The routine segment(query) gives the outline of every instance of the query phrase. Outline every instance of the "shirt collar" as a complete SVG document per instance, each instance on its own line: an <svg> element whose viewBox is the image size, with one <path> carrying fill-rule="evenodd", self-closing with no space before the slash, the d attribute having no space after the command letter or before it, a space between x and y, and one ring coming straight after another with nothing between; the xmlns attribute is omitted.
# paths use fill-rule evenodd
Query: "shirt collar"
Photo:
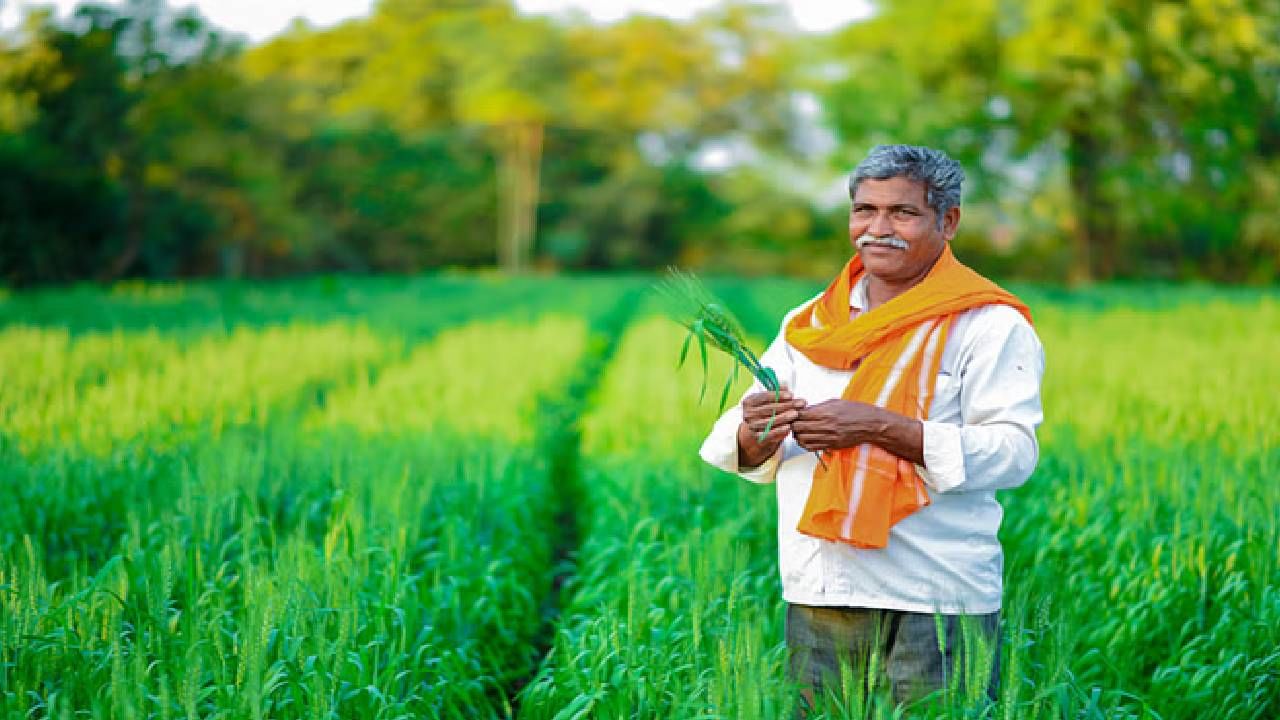
<svg viewBox="0 0 1280 720"><path fill-rule="evenodd" d="M868 305L867 290L867 282L868 276L864 273L862 277L855 283L850 292L850 297L849 301L851 312L855 314L863 312Z"/></svg>

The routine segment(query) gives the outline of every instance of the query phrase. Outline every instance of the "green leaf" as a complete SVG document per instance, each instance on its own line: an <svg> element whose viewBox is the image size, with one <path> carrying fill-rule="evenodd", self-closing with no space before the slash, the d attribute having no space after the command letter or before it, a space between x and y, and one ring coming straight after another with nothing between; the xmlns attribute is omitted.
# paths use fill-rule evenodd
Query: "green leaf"
<svg viewBox="0 0 1280 720"><path fill-rule="evenodd" d="M678 369L683 367L686 360L688 351L693 337L692 331L688 332L682 344L677 367Z"/></svg>
<svg viewBox="0 0 1280 720"><path fill-rule="evenodd" d="M759 435L757 441L762 443L773 427L776 416L776 410L771 415L769 420L765 427Z"/></svg>
<svg viewBox="0 0 1280 720"><path fill-rule="evenodd" d="M709 366L705 335L702 331L703 326L703 322L700 318L695 324L699 328L698 336L701 363L702 365L702 380L699 398L700 404L705 397L707 382L707 377L709 373Z"/></svg>
<svg viewBox="0 0 1280 720"><path fill-rule="evenodd" d="M777 378L776 374L772 368L762 366L761 372L767 382L761 382L767 389L778 393L781 389L781 385Z"/></svg>
<svg viewBox="0 0 1280 720"><path fill-rule="evenodd" d="M737 380L739 372L739 365L734 363L729 377L726 382L721 395L718 412L723 413L727 406L727 402L732 388Z"/></svg>

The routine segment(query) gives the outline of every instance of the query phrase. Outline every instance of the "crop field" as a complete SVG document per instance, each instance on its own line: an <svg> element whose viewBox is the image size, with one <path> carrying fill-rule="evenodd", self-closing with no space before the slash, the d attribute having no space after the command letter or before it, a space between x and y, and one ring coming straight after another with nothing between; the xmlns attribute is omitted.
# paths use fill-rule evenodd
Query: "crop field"
<svg viewBox="0 0 1280 720"><path fill-rule="evenodd" d="M713 419L727 360L711 357L712 386L700 403L701 368L675 368L684 330L661 316L645 276L504 279L475 274L412 278L338 277L264 283L127 284L0 295L0 713L12 718L793 718L798 690L787 682L772 491L702 465L695 452ZM1066 291L1015 287L1032 307L1047 356L1040 466L1025 487L1002 494L1006 584L998 701L988 702L962 680L982 667L956 667L954 686L925 707L896 708L873 688L824 698L814 718L1280 718L1280 297L1275 292L1158 286ZM818 289L801 281L721 279L710 284L739 316L759 350L775 333L783 313Z"/></svg>

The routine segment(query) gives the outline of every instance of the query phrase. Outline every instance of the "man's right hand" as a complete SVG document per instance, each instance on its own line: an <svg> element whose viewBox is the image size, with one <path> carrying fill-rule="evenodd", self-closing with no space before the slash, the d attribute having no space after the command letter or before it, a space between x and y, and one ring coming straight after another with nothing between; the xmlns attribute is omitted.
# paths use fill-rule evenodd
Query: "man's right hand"
<svg viewBox="0 0 1280 720"><path fill-rule="evenodd" d="M791 430L791 423L797 419L800 410L808 404L803 400L795 398L790 391L784 389L776 395L772 392L755 393L747 396L742 402L743 420L738 429L739 468L750 468L760 466L773 455ZM770 430L762 439L761 434L767 426Z"/></svg>

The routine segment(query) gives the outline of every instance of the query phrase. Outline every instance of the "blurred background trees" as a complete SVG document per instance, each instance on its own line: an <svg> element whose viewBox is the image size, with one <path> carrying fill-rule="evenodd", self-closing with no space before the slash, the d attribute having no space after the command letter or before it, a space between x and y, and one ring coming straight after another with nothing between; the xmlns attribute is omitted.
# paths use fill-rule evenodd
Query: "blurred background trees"
<svg viewBox="0 0 1280 720"><path fill-rule="evenodd" d="M970 172L959 252L988 273L1053 281L1137 278L1272 282L1280 275L1280 4L1267 0L1026 0L881 0L872 18L822 36L794 31L785 13L768 3L732 2L683 22L640 15L602 26L580 17L523 16L506 0L382 0L370 16L319 31L300 25L269 42L249 48L189 11L173 10L158 0L131 0L122 5L83 5L69 20L31 11L19 30L0 36L0 281L10 285L124 277L265 276L322 270L412 272L449 265L593 269L651 268L675 261L717 270L825 274L848 253L842 178L873 143L931 143L953 153Z"/></svg>

